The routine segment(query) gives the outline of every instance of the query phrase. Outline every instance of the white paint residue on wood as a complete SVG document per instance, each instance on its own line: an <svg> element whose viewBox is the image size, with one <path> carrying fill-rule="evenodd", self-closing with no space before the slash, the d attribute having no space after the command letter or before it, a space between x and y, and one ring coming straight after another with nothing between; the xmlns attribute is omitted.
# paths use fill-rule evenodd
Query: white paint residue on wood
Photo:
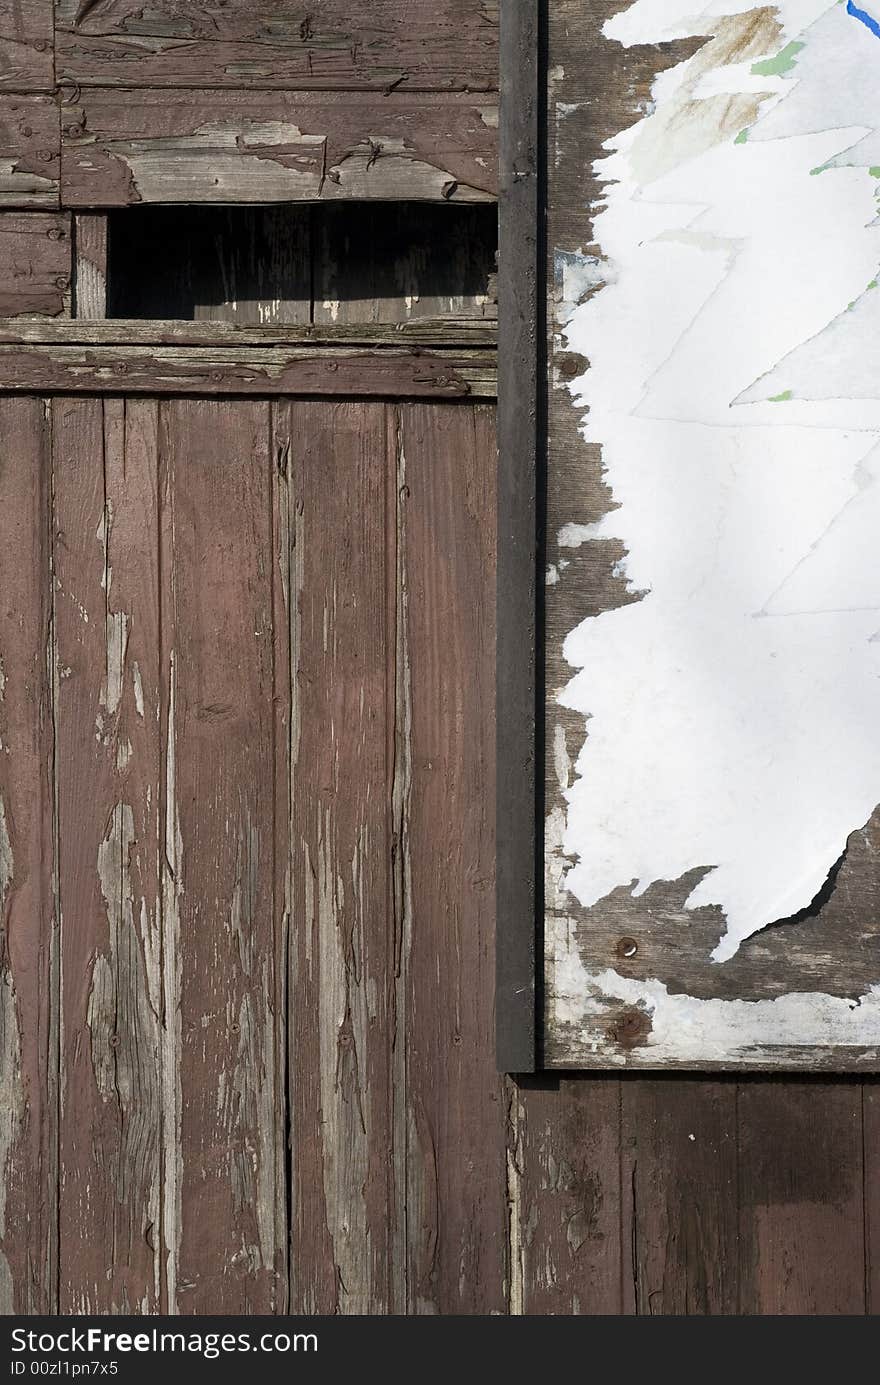
<svg viewBox="0 0 880 1385"><path fill-rule="evenodd" d="M559 1013L600 1020L607 1012L610 999L645 1014L650 1021L640 1058L660 1066L666 1063L687 1064L735 1063L737 1059L761 1060L764 1055L770 1056L781 1047L818 1050L850 1047L880 1057L880 985L871 987L867 994L855 999L809 992L793 993L756 1001L703 999L672 992L657 979L638 980L622 976L611 967L595 974L587 971L565 937L558 938L559 964L555 973L555 1002ZM626 1063L626 1050L610 1053L611 1062ZM594 1047L598 1049L604 1028L596 1023Z"/></svg>
<svg viewBox="0 0 880 1385"><path fill-rule="evenodd" d="M880 672L880 590L875 553L880 517L880 381L877 352L880 296L873 286L880 261L876 164L880 162L880 38L841 2L790 0L771 8L720 0L697 13L683 0L639 0L604 28L609 43L644 44L690 35L715 35L696 54L656 79L650 113L612 140L596 169L606 188L592 234L603 254L605 284L571 311L566 344L590 363L572 388L587 441L600 445L613 506L598 524L571 529L562 542L620 539L628 553L620 569L638 600L581 622L564 644L575 673L560 700L586 718L587 733L569 790L563 849L573 861L564 885L587 907L624 885L639 895L650 883L705 869L687 905L720 905L727 923L713 956L722 962L754 932L811 904L845 847L848 835L867 821L880 797L880 740L877 713ZM880 1036L880 997L810 1006L799 996L740 1008L667 996L658 983L622 982L624 1000L653 1007L656 1045L691 1032L705 1057L704 1019L717 1039L735 1047L739 1030L787 1032L794 1042L822 1043L825 1023ZM558 991L577 958L560 939Z"/></svg>

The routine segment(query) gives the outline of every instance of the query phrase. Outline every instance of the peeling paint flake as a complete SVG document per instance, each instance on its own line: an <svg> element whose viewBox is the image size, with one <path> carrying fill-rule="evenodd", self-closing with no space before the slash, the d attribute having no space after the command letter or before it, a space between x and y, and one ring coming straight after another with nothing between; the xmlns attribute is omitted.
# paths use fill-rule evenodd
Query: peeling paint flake
<svg viewBox="0 0 880 1385"><path fill-rule="evenodd" d="M637 897L651 885L701 871L684 907L715 906L720 910L715 962L729 960L750 935L809 906L840 858L850 833L867 822L880 798L877 690L880 674L880 586L875 555L880 516L880 381L877 370L880 297L872 292L880 261L876 171L880 163L880 31L854 7L821 0L784 0L776 7L723 0L698 15L682 0L638 0L604 26L608 44L650 45L674 38L707 37L697 52L656 78L649 112L608 142L594 169L604 194L582 239L599 247L567 299L566 347L590 363L570 387L587 443L600 446L609 510L597 524L566 524L558 543L572 548L611 538L626 551L619 570L637 599L584 620L568 634L563 653L575 673L558 700L589 723L565 797L563 900L589 908L623 887ZM550 948L559 1016L584 1019L584 996L609 997L651 1015L657 1057L737 1053L746 1042L880 1044L880 990L854 1000L792 995L753 1005L672 996L661 983L586 972L565 922Z"/></svg>

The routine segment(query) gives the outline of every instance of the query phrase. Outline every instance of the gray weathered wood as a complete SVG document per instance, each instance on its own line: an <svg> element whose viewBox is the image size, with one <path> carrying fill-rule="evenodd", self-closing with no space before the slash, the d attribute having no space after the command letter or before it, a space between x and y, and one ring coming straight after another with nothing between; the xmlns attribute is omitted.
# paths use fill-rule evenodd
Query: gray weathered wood
<svg viewBox="0 0 880 1385"><path fill-rule="evenodd" d="M53 18L53 0L0 0L0 89L18 92L51 91L54 82Z"/></svg>
<svg viewBox="0 0 880 1385"><path fill-rule="evenodd" d="M0 283L0 317L57 317L70 315L71 256L70 216L66 213L8 212L0 214L0 263L3 267L3 277Z"/></svg>
<svg viewBox="0 0 880 1385"><path fill-rule="evenodd" d="M260 395L378 395L426 397L495 397L495 354L485 349L444 354L391 348L382 351L351 347L323 351L309 347L216 349L194 347L60 346L27 344L0 346L0 378L5 389L30 392L118 391L157 394L162 393Z"/></svg>
<svg viewBox="0 0 880 1385"><path fill-rule="evenodd" d="M396 91L382 97L353 93L136 91L123 94L91 88L62 109L61 201L64 206L120 206L136 203L212 202L219 203L381 199L460 202L493 201L496 190L496 106L466 94L416 98Z"/></svg>
<svg viewBox="0 0 880 1385"><path fill-rule="evenodd" d="M55 100L49 96L0 94L0 209L9 207L32 208L56 208L59 203L60 146L59 108Z"/></svg>
<svg viewBox="0 0 880 1385"><path fill-rule="evenodd" d="M75 260L74 270L75 318L80 319L102 319L106 316L107 298L107 217L103 214L79 213L74 220Z"/></svg>
<svg viewBox="0 0 880 1385"><path fill-rule="evenodd" d="M106 0L96 5L80 0L55 0L59 78L85 85L227 87L355 88L425 90L453 89L492 90L497 84L497 0L413 0L402 6L398 0L372 0L369 5L352 6L348 0L311 0L308 5L289 6L245 0L156 0L146 7L141 0ZM51 0L28 0L33 9L51 6Z"/></svg>
<svg viewBox="0 0 880 1385"><path fill-rule="evenodd" d="M362 322L268 325L255 329L252 325L221 321L145 321L137 319L112 319L107 321L0 319L0 345L96 346L135 345L222 347L261 346L310 346L321 349L323 355L332 356L333 347L424 348L439 352L496 347L497 324L470 318L445 317L440 319L416 318L390 322Z"/></svg>

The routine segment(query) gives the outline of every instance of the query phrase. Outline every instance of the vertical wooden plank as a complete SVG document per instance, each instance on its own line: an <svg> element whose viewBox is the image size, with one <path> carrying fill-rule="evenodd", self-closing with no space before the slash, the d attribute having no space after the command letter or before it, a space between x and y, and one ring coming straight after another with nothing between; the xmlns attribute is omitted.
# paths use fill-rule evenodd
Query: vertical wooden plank
<svg viewBox="0 0 880 1385"><path fill-rule="evenodd" d="M818 1080L789 1078L744 1080L739 1087L741 1311L760 1314L833 1315L865 1312L865 1216L861 1082L857 1079Z"/></svg>
<svg viewBox="0 0 880 1385"><path fill-rule="evenodd" d="M543 908L538 857L543 851L542 809L538 806L540 724L537 717L540 656L537 646L539 508L545 505L538 479L538 461L546 462L545 333L545 248L538 195L546 160L540 121L544 55L542 51L543 6L505 5L501 11L501 123L499 135L500 204L499 313L504 339L499 361L498 449L497 694L496 752L498 783L497 851L498 855L496 982L496 1059L501 1071L533 1072L539 1057L535 978L539 913Z"/></svg>
<svg viewBox="0 0 880 1385"><path fill-rule="evenodd" d="M74 219L75 260L74 277L75 318L80 319L102 319L106 317L107 299L107 214L80 213Z"/></svg>
<svg viewBox="0 0 880 1385"><path fill-rule="evenodd" d="M37 95L10 95L0 91L0 208L57 208L59 204L60 172L60 129L59 106L53 97ZM0 37L0 56L3 51Z"/></svg>
<svg viewBox="0 0 880 1385"><path fill-rule="evenodd" d="M392 883L391 799L394 770L394 671L393 590L388 590L388 543L393 543L394 515L387 510L388 440L385 405L367 402L304 402L277 407L277 438L290 489L291 607L294 695L291 759L292 802L290 1067L292 1122L291 1312L381 1313L401 1310L402 1189L398 1187L392 1083L396 1032L396 944Z"/></svg>
<svg viewBox="0 0 880 1385"><path fill-rule="evenodd" d="M272 534L269 405L263 402L165 400L160 407L160 448L164 514L162 538L162 658L166 690L164 1002L173 1070L166 1077L165 1110L177 1156L165 1160L168 1308L184 1313L271 1313L284 1301L284 1208L279 1199L284 1112L276 1055L279 984L279 946L274 894L274 771Z"/></svg>
<svg viewBox="0 0 880 1385"><path fill-rule="evenodd" d="M57 1036L53 814L53 769L54 747L50 649L51 602L49 433L42 399L0 397L0 436L16 443L0 452L0 1314L52 1313L55 1307L56 1121L55 1071Z"/></svg>
<svg viewBox="0 0 880 1385"><path fill-rule="evenodd" d="M537 1315L611 1315L623 1312L621 1225L622 1218L620 1081L613 1076L584 1079L576 1077L519 1079L513 1091L509 1189L511 1200L511 1312Z"/></svg>
<svg viewBox="0 0 880 1385"><path fill-rule="evenodd" d="M150 401L56 399L52 405L55 508L59 877L62 924L62 1111L60 1133L59 1306L62 1313L156 1312L159 1303L160 1093L158 806L159 772L158 680L157 409Z"/></svg>
<svg viewBox="0 0 880 1385"><path fill-rule="evenodd" d="M53 0L0 0L0 89L19 92L52 90L54 83L54 37Z"/></svg>
<svg viewBox="0 0 880 1385"><path fill-rule="evenodd" d="M641 1315L697 1315L737 1313L738 1298L737 1267L737 1141L736 1082L725 1079L651 1077L622 1079L622 1125L621 1129L624 1279L627 1289L623 1309Z"/></svg>
<svg viewBox="0 0 880 1385"><path fill-rule="evenodd" d="M861 1078L863 1130L863 1165L865 1249L865 1311L870 1315L880 1315L880 1081L874 1076Z"/></svg>
<svg viewBox="0 0 880 1385"><path fill-rule="evenodd" d="M400 499L400 581L406 679L409 686L411 741L401 844L408 872L404 939L407 1000L407 1211L408 1310L417 1313L489 1313L506 1307L506 1104L492 1056L494 1012L494 709L495 419L492 405L414 404L400 405L397 492Z"/></svg>

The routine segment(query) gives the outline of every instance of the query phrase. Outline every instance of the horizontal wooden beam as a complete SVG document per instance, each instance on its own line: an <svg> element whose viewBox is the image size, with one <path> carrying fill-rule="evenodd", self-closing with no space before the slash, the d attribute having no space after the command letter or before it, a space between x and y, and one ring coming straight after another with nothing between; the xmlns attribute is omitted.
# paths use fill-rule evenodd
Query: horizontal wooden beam
<svg viewBox="0 0 880 1385"><path fill-rule="evenodd" d="M349 346L406 349L457 350L497 346L497 323L474 318L414 318L400 323L239 325L232 322L130 319L39 321L0 318L0 344L127 346L145 345L202 346L220 348L294 346L331 349Z"/></svg>
<svg viewBox="0 0 880 1385"><path fill-rule="evenodd" d="M269 203L367 199L452 202L493 202L497 192L497 108L493 101L466 93L414 97L408 93L220 92L179 90L118 92L94 88L77 92L76 100L62 108L61 204L100 207L148 203Z"/></svg>
<svg viewBox="0 0 880 1385"><path fill-rule="evenodd" d="M111 0L55 0L55 42L58 79L84 86L228 88L281 86L298 89L372 89L377 95L405 84L408 91L483 90L498 86L497 0L366 0L353 6L350 0L309 0L308 4L225 3L221 0ZM26 7L49 5L51 45L51 0L27 0Z"/></svg>
<svg viewBox="0 0 880 1385"><path fill-rule="evenodd" d="M95 392L164 394L412 397L455 398L495 397L496 389L496 356L492 350L431 352L402 348L291 346L259 347L154 346L9 343L0 345L0 390L38 392Z"/></svg>

